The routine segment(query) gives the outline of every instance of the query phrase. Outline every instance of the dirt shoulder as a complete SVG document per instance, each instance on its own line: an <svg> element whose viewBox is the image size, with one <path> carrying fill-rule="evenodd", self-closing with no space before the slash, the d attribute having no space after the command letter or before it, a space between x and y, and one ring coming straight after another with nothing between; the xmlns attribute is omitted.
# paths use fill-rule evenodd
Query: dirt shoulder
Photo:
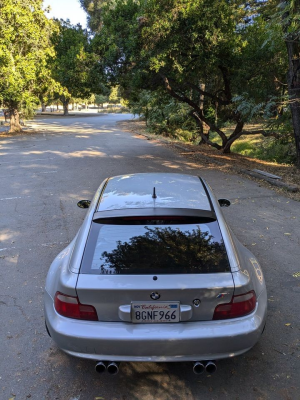
<svg viewBox="0 0 300 400"><path fill-rule="evenodd" d="M239 174L256 181L261 185L265 186L295 200L300 201L300 170L293 166L258 160L234 153L230 154L224 154L213 148L205 145L199 146L186 143L159 135L150 134L147 130L144 122L137 120L131 121L122 121L118 122L118 126L123 130L145 136L147 139L159 141L172 148L178 153L188 158L192 159L194 163L205 164L210 168L214 168L225 172ZM281 177L281 179L271 179L259 174L257 178L252 170L259 170ZM283 187L275 186L279 184ZM270 179L269 183L266 179Z"/></svg>

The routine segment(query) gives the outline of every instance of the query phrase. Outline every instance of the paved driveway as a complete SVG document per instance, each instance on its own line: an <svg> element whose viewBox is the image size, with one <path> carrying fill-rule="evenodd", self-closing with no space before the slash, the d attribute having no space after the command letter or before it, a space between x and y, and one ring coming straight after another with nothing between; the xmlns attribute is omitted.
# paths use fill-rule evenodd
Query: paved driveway
<svg viewBox="0 0 300 400"><path fill-rule="evenodd" d="M32 135L0 138L0 314L1 318L0 333L0 398L4 400L12 399L107 400L118 399L122 400L229 399L257 400L274 399L300 399L299 313L300 276L300 248L300 204L238 176L225 174L212 167L198 165L175 153L168 147L119 130L114 122L132 116L126 115L103 115L88 117L59 117L39 118L34 123L40 132ZM122 363L118 376L98 375L94 371L94 362L74 359L60 352L44 331L43 296L45 278L52 259L75 235L86 213L75 206L78 199L90 199L101 181L107 176L128 173L153 171L199 174L206 178L218 195L230 199L234 205L224 211L226 218L241 241L258 256L266 276L269 302L269 315L266 330L259 343L248 353L235 359L219 361L217 373L209 377L193 375L191 364Z"/></svg>

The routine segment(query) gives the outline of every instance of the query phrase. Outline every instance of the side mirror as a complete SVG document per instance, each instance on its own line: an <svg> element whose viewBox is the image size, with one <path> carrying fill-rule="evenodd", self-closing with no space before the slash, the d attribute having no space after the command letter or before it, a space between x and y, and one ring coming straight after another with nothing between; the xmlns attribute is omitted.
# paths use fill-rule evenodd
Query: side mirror
<svg viewBox="0 0 300 400"><path fill-rule="evenodd" d="M91 201L89 200L80 200L77 204L77 205L79 208L83 208L84 209L89 208L89 207L91 203Z"/></svg>
<svg viewBox="0 0 300 400"><path fill-rule="evenodd" d="M218 199L218 200L220 207L228 207L232 204L231 203L228 199L221 198L223 199Z"/></svg>

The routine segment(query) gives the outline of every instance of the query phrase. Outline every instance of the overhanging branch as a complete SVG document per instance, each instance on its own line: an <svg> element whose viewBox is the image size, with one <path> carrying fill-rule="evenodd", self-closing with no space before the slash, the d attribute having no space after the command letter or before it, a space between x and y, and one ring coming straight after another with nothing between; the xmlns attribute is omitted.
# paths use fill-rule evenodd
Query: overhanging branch
<svg viewBox="0 0 300 400"><path fill-rule="evenodd" d="M198 105L186 96L183 94L178 94L172 87L169 80L165 75L161 74L165 87L168 93L173 97L177 99L182 102L184 102L188 104L193 108L197 115L197 117L207 124L211 130L216 132L217 133L218 133L222 140L224 146L227 141L227 138L225 134L214 124L205 117L203 112Z"/></svg>

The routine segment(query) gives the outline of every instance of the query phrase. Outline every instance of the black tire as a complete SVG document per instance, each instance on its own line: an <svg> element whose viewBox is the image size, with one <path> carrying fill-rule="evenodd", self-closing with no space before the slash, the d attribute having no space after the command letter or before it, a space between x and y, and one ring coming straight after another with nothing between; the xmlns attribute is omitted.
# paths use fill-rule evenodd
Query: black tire
<svg viewBox="0 0 300 400"><path fill-rule="evenodd" d="M45 319L45 327L47 332L49 336L50 338L51 336L51 335L48 328L46 321Z"/></svg>

